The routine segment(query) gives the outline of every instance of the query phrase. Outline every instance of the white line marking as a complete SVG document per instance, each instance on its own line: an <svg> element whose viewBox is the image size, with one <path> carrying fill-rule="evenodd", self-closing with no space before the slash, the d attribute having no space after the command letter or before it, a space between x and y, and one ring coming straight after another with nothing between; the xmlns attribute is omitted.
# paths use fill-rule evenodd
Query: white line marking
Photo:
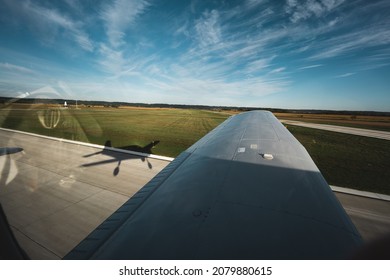
<svg viewBox="0 0 390 280"><path fill-rule="evenodd" d="M111 151L129 154L138 156L143 157L151 158L161 160L168 161L170 162L174 160L174 158L169 157L143 153L132 151L124 150L112 147L108 147L101 145L94 144L71 140L66 139L47 136L32 133L21 131L11 129L1 128L0 129L0 130L17 133L23 134L31 136L38 137L45 139L62 142L72 144L85 146L94 148L110 150Z"/></svg>
<svg viewBox="0 0 390 280"><path fill-rule="evenodd" d="M387 140L390 140L390 132L386 131L372 130L368 129L364 129L342 126L320 124L310 123L297 121L285 120L279 120L283 123L286 124L299 126L317 129L330 131L342 133L355 135L375 138Z"/></svg>
<svg viewBox="0 0 390 280"><path fill-rule="evenodd" d="M359 196L376 199L387 201L390 201L390 196L382 194L363 191L347 188L337 187L339 186L334 186L330 185L331 189L335 192L339 192L354 195Z"/></svg>

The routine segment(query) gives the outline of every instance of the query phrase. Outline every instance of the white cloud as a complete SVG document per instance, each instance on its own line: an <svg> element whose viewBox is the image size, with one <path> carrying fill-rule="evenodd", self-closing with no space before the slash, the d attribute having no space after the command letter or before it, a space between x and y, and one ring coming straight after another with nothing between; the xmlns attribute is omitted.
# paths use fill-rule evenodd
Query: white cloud
<svg viewBox="0 0 390 280"><path fill-rule="evenodd" d="M266 81L259 78L252 78L244 80L234 81L226 81L216 78L195 78L191 76L185 77L173 77L168 81L164 81L150 80L148 84L151 87L142 89L145 92L157 92L168 97L168 101L172 103L201 104L229 105L238 104L239 100L242 105L254 106L259 99L264 96L279 92L286 87L287 82ZM244 97L251 97L249 98L242 98Z"/></svg>
<svg viewBox="0 0 390 280"><path fill-rule="evenodd" d="M90 40L88 35L83 32L75 32L74 36L75 40L80 46L84 50L92 52L94 49L94 45L92 41Z"/></svg>
<svg viewBox="0 0 390 280"><path fill-rule="evenodd" d="M99 57L97 60L97 62L103 71L107 74L109 79L117 79L125 77L132 77L146 75L150 74L149 70L153 69L153 74L157 73L156 68L161 69L157 66L161 64L164 65L163 60L160 59L157 54L147 55L149 56L142 55L135 52L128 53L124 50L114 48L109 45L102 43L99 49ZM156 62L156 67L150 67Z"/></svg>
<svg viewBox="0 0 390 280"><path fill-rule="evenodd" d="M322 5L329 11L332 10L344 2L346 1L344 0L321 0Z"/></svg>
<svg viewBox="0 0 390 280"><path fill-rule="evenodd" d="M133 0L129 1L125 0L116 0L112 5L108 5L101 11L102 18L105 23L107 36L111 45L116 48L124 44L124 39L125 33L130 27L134 25L138 17L143 13L144 13L149 4L146 0Z"/></svg>
<svg viewBox="0 0 390 280"><path fill-rule="evenodd" d="M5 7L7 10L7 20L17 25L21 25L22 24L31 30L36 33L37 37L41 39L43 43L47 43L51 44L62 36L78 43L81 48L87 51L93 51L94 47L93 42L83 28L83 24L80 20L75 20L64 14L60 11L56 9L52 9L42 6L37 3L29 1L18 2L5 0Z"/></svg>
<svg viewBox="0 0 390 280"><path fill-rule="evenodd" d="M93 51L93 44L88 35L81 28L82 24L80 22L74 21L66 16L61 14L56 10L45 8L31 3L25 7L32 17L33 16L35 21L39 21L39 25L48 26L43 28L51 29L56 28L60 28L66 31L70 37L80 45L80 47L87 51ZM58 37L57 30L56 32L55 32Z"/></svg>
<svg viewBox="0 0 390 280"><path fill-rule="evenodd" d="M182 27L172 26L172 36L183 35L188 39L193 39L189 48L182 46L177 50L175 56L154 57L147 61L138 56L133 52L118 52L114 47L107 44L105 50L106 54L101 53L105 69L118 73L113 78L128 82L134 78L135 84L131 84L139 93L143 92L149 97L151 93L161 96L167 96L166 102L194 104L218 104L222 105L237 103L240 96L251 96L253 102L257 102L257 98L284 90L289 85L289 79L284 72L286 68L273 64L274 71L269 71L270 64L285 45L275 46L277 42L291 35L288 29L282 28L259 30L254 33L247 28L241 28L252 17L235 23L228 20L233 15L228 11L221 11L213 10L204 12L200 17L193 21L183 21ZM267 9L256 14L255 18L261 20L267 20L273 12ZM242 29L241 33L228 31ZM129 73L125 73L125 69L132 69ZM122 79L126 75L128 79ZM197 95L194 99L194 91Z"/></svg>
<svg viewBox="0 0 390 280"><path fill-rule="evenodd" d="M293 34L287 29L280 28L282 29L272 29L263 31L256 34L247 33L243 32L244 33L239 36L228 39L230 40L219 45L226 47L223 51L223 57L228 59L231 61L237 61L241 62L248 61L250 62L259 59L259 56L264 57L273 57L280 53L280 49L287 46L284 44L277 45L278 42Z"/></svg>
<svg viewBox="0 0 390 280"><path fill-rule="evenodd" d="M184 24L183 24L175 30L174 35L183 35L187 37L191 36L190 35L189 29L188 25L189 27L189 22L187 21L185 21Z"/></svg>
<svg viewBox="0 0 390 280"><path fill-rule="evenodd" d="M287 0L285 7L286 14L290 14L290 20L294 23L308 19L312 17L316 17L318 18L323 16L337 8L341 4L346 0L308 0L304 1L292 0Z"/></svg>
<svg viewBox="0 0 390 280"><path fill-rule="evenodd" d="M2 68L9 71L15 71L25 73L32 74L36 73L34 71L30 69L25 67L12 64L6 63L0 63L0 68Z"/></svg>
<svg viewBox="0 0 390 280"><path fill-rule="evenodd" d="M104 44L101 44L99 50L101 59L99 60L99 64L103 67L104 71L105 71L112 75L112 74L116 74L121 72L125 63L125 60L123 56L123 52L118 50L115 50Z"/></svg>
<svg viewBox="0 0 390 280"><path fill-rule="evenodd" d="M323 65L321 64L317 64L315 65L311 65L298 68L298 70L302 70L314 68L320 67Z"/></svg>
<svg viewBox="0 0 390 280"><path fill-rule="evenodd" d="M254 9L263 4L264 4L265 0L246 0L245 3L246 8L249 9Z"/></svg>
<svg viewBox="0 0 390 280"><path fill-rule="evenodd" d="M324 42L320 42L319 47L320 51L309 58L309 59L314 60L329 58L339 56L348 53L353 52L357 50L375 46L382 46L390 43L390 30L385 26L380 27L375 27L364 29L333 37L323 41Z"/></svg>
<svg viewBox="0 0 390 280"><path fill-rule="evenodd" d="M246 69L249 73L252 72L256 72L267 68L270 66L270 62L276 57L274 56L266 59L260 59L252 61L246 65Z"/></svg>
<svg viewBox="0 0 390 280"><path fill-rule="evenodd" d="M286 2L286 6L285 8L289 14L298 4L298 1L296 0L287 0Z"/></svg>
<svg viewBox="0 0 390 280"><path fill-rule="evenodd" d="M278 67L280 68L277 68L269 72L270 74L275 73L279 73L285 70L287 68L283 67Z"/></svg>
<svg viewBox="0 0 390 280"><path fill-rule="evenodd" d="M390 22L387 18L383 18L379 21L369 15L373 14L390 7L388 1L375 1L375 3L367 2L363 6L352 4L340 0L314 1L322 5L322 15L319 11L318 18L313 11L315 6L308 1L300 1L291 0L286 3L286 11L292 18L297 11L296 18L300 23L288 26L287 25L288 33L295 35L290 37L295 45L295 53L305 52L307 57L306 61L321 60L337 57L350 57L351 62L355 56L359 56L364 51L366 56L370 56L377 52L381 53L386 52L386 46L390 44L390 31L388 28ZM311 23L301 22L305 14L312 18ZM329 15L328 13L338 10L336 9L340 9L340 13ZM293 28L296 28L298 32L294 32ZM298 13L302 10L302 14ZM359 63L355 59L355 63Z"/></svg>
<svg viewBox="0 0 390 280"><path fill-rule="evenodd" d="M327 26L331 28L333 27L338 23L340 22L340 18L338 17L334 19L330 21L329 21L327 25L329 25Z"/></svg>
<svg viewBox="0 0 390 280"><path fill-rule="evenodd" d="M77 12L82 10L82 6L80 2L78 1L80 0L64 0L67 5L75 11Z"/></svg>
<svg viewBox="0 0 390 280"><path fill-rule="evenodd" d="M217 10L213 10L210 12L207 11L203 13L202 17L195 22L195 29L197 33L198 40L200 45L204 47L215 44L219 43L221 40L221 28L219 22L219 14Z"/></svg>
<svg viewBox="0 0 390 280"><path fill-rule="evenodd" d="M342 74L334 77L337 78L343 78L351 76L357 73L353 73L349 72L344 74Z"/></svg>
<svg viewBox="0 0 390 280"><path fill-rule="evenodd" d="M312 0L307 2L307 10L311 13L318 17L322 15L323 14L325 10L321 3Z"/></svg>

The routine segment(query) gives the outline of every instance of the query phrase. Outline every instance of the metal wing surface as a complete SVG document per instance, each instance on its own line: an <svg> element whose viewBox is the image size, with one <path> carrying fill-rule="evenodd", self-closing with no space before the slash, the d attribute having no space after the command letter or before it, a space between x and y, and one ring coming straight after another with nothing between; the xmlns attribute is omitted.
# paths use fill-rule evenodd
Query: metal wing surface
<svg viewBox="0 0 390 280"><path fill-rule="evenodd" d="M359 234L305 149L269 111L252 111L232 116L180 155L65 257L69 259L276 259L337 259L348 258L361 243Z"/></svg>

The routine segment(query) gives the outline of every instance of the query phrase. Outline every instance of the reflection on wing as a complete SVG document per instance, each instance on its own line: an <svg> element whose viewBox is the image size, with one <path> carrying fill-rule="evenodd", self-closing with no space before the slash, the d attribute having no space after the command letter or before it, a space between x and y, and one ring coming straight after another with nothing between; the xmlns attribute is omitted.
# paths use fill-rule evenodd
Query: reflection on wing
<svg viewBox="0 0 390 280"><path fill-rule="evenodd" d="M67 255L67 259L177 259L331 259L348 258L361 242L360 236L305 149L269 111L253 111L231 117L179 156Z"/></svg>

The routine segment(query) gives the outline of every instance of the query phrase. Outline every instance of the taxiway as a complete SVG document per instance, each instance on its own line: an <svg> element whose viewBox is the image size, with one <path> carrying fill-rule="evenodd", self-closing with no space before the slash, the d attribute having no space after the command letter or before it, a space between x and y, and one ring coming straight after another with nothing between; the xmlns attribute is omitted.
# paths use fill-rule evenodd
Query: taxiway
<svg viewBox="0 0 390 280"><path fill-rule="evenodd" d="M304 127L317 129L330 131L349 134L355 135L375 138L387 140L390 140L390 132L384 131L373 130L356 128L351 127L331 125L323 124L319 124L304 122L288 120L280 120L283 124L290 125L292 125Z"/></svg>

